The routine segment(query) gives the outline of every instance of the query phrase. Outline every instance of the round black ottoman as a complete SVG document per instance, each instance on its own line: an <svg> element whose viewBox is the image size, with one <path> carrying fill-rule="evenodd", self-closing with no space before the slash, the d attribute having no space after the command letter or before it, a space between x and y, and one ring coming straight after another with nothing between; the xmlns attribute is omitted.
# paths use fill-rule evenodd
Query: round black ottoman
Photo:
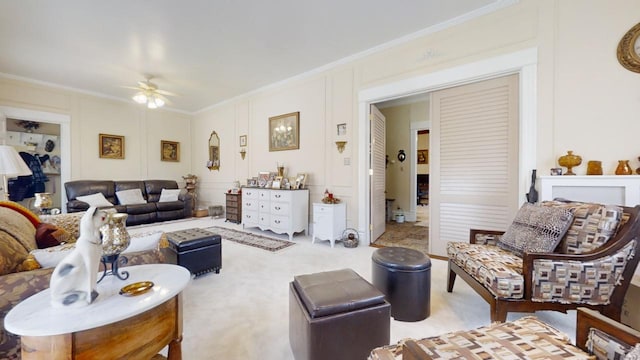
<svg viewBox="0 0 640 360"><path fill-rule="evenodd" d="M430 316L430 296L431 262L429 257L417 250L399 247L384 247L376 250L372 256L372 271L373 285L384 294L386 299L391 305L391 315L395 320L404 321L420 321Z"/></svg>

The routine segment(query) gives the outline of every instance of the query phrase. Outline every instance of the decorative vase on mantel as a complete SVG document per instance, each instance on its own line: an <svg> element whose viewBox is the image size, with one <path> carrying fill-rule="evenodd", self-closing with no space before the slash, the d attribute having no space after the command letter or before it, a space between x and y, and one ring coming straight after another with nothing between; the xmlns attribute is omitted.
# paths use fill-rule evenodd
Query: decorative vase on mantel
<svg viewBox="0 0 640 360"><path fill-rule="evenodd" d="M616 176L617 175L632 175L632 170L629 163L629 160L618 160L618 165L615 171Z"/></svg>
<svg viewBox="0 0 640 360"><path fill-rule="evenodd" d="M558 163L559 165L567 168L567 170L564 175L576 175L572 170L573 167L579 166L582 162L582 158L578 155L573 155L573 151L569 150L566 155L562 156L558 159Z"/></svg>

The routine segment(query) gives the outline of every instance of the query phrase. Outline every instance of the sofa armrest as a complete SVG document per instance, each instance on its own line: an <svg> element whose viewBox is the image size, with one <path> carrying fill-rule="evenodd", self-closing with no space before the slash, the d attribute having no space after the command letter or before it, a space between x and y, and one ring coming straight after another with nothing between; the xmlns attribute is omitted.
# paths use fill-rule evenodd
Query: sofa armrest
<svg viewBox="0 0 640 360"><path fill-rule="evenodd" d="M192 217L193 207L193 198L192 194L185 191L184 191L179 194L179 195L178 199L184 202L184 218L188 218Z"/></svg>
<svg viewBox="0 0 640 360"><path fill-rule="evenodd" d="M596 311L586 308L577 308L577 314L576 337L576 346L588 352L587 345L587 341L591 327L604 332L609 335L626 343L632 345L640 342L640 332L630 327L609 318Z"/></svg>
<svg viewBox="0 0 640 360"><path fill-rule="evenodd" d="M470 238L469 243L473 244L496 245L499 239L506 231L486 230L474 229L470 229Z"/></svg>
<svg viewBox="0 0 640 360"><path fill-rule="evenodd" d="M67 211L68 213L79 212L88 210L89 206L89 204L85 202L78 200L71 200L67 202Z"/></svg>

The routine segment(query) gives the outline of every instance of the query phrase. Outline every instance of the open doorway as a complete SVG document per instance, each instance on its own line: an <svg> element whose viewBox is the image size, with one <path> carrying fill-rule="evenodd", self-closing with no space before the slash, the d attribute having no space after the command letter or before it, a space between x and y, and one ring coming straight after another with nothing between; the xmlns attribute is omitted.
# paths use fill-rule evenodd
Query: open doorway
<svg viewBox="0 0 640 360"><path fill-rule="evenodd" d="M385 231L380 236L373 239L376 246L400 246L417 249L424 252L428 251L428 203L424 203L428 196L428 181L423 181L428 178L429 118L429 94L426 93L374 104L385 117L385 153L387 161L384 171L384 189L386 201Z"/></svg>
<svg viewBox="0 0 640 360"><path fill-rule="evenodd" d="M519 116L519 136L521 140L518 151L519 165L513 175L516 180L519 194L525 194L527 185L528 169L535 167L536 139L536 85L537 49L526 49L519 51L474 62L376 87L360 91L358 95L359 103L359 155L362 160L359 164L360 173L370 175L366 177L361 177L359 183L359 225L366 242L372 243L370 230L371 226L370 209L372 205L370 200L371 190L368 180L373 173L368 169L370 124L369 123L369 105L420 93L436 91L464 84L468 84L509 74L518 74L520 79L517 100L520 105ZM440 256L446 256L442 249L445 239L431 238L429 254ZM432 156L430 149L430 159L435 167L439 166L438 156ZM432 208L430 221L433 228L439 226L433 217L434 209ZM430 208L433 207L433 198L434 192L430 190ZM433 189L434 180L430 178L430 188ZM431 129L431 136L435 136L436 129ZM514 199L512 203L517 204L520 199ZM526 140L521 134L528 134ZM434 242L438 242L438 246L434 248Z"/></svg>

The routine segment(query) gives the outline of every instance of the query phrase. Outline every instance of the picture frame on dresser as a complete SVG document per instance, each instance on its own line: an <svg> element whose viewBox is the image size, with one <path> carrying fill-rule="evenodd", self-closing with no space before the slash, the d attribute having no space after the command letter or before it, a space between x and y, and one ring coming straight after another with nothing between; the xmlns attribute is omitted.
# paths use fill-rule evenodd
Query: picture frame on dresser
<svg viewBox="0 0 640 360"><path fill-rule="evenodd" d="M305 187L307 175L306 173L298 173L296 177L295 184L295 189L304 189Z"/></svg>

